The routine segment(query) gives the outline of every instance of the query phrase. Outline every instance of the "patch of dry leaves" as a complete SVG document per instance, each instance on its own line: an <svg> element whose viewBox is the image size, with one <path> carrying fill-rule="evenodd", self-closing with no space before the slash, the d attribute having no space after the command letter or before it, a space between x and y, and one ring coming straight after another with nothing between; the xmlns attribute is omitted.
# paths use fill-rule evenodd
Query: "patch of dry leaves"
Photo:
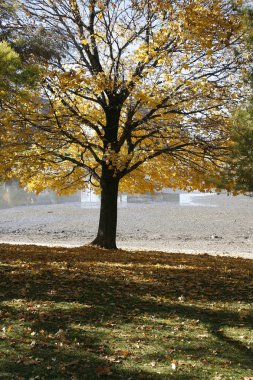
<svg viewBox="0 0 253 380"><path fill-rule="evenodd" d="M253 260L203 255L170 254L158 252L107 251L88 246L70 249L1 244L0 249L0 301L2 306L0 311L1 321L0 343L9 344L16 365L32 368L38 379L42 379L34 368L40 367L47 371L49 377L54 373L61 373L63 378L79 379L78 370L85 371L89 366L93 368L94 378L120 378L115 368L141 359L147 345L156 342L166 348L163 358L149 359L149 371L153 371L150 378L156 379L155 374L159 376L162 359L171 372L194 371L199 366L194 361L194 356L188 355L183 359L177 358L177 347L168 347L168 341L177 340L186 345L191 333L196 336L200 353L212 334L218 339L242 351L252 350L253 344L234 338L232 330L227 333L222 324L231 322L240 326L251 328L252 313L248 306L253 300ZM232 368L232 361L226 358L220 361L221 368ZM214 358L219 358L221 351L211 348L209 350ZM85 359L73 352L85 350ZM27 354L16 354L22 347L28 350ZM202 365L210 365L210 359L202 358ZM208 332L201 327L203 323L211 326ZM137 378L149 378L140 371ZM46 349L50 355L47 359L42 357ZM129 372L121 378L131 378L133 373ZM98 341L94 341L95 332L100 337ZM125 331L120 330L124 323L127 327ZM90 364L88 357L92 357L94 362Z"/></svg>

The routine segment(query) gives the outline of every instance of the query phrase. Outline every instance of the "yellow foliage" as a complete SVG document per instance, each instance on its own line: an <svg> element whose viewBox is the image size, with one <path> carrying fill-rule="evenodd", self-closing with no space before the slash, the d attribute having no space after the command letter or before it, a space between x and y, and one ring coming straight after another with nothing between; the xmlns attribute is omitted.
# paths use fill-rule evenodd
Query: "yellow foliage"
<svg viewBox="0 0 253 380"><path fill-rule="evenodd" d="M229 144L229 124L227 120L230 113L244 95L245 90L242 84L242 75L248 63L244 48L241 20L235 9L224 0L153 1L152 5L146 0L125 2L120 0L116 3L97 1L94 6L85 5L81 13L77 1L71 0L68 18L74 43L58 66L48 64L43 73L39 90L32 90L24 97L18 96L8 100L3 109L1 121L3 146L0 170L11 170L30 189L39 192L48 186L64 194L85 187L89 179L97 187L105 167L111 176L120 180L122 191L150 191L166 186L175 188L208 190L212 185L210 178L218 172L221 161L225 159L224 150ZM60 17L57 22L65 29L65 21ZM92 27L82 28L92 22ZM83 16L83 25L79 23Z"/></svg>

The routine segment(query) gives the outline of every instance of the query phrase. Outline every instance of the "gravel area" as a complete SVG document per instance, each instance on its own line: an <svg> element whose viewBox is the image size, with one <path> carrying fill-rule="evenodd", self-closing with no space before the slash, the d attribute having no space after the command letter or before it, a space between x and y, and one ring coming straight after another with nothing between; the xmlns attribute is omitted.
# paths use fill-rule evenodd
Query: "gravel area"
<svg viewBox="0 0 253 380"><path fill-rule="evenodd" d="M253 258L253 198L244 196L233 197L222 194L215 195L183 195L180 203L129 204L119 207L118 226L118 247L130 249L157 250L168 252L203 253L246 257ZM60 246L78 246L90 242L95 236L98 224L99 210L97 206L83 205L79 203L67 203L38 206L18 207L0 210L0 243L38 244Z"/></svg>

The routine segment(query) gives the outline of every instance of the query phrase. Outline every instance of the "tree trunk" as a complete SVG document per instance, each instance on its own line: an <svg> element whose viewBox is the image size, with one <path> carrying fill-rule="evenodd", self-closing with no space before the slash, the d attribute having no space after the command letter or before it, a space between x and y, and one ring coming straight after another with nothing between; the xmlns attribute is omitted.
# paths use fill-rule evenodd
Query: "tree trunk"
<svg viewBox="0 0 253 380"><path fill-rule="evenodd" d="M102 168L102 174L100 182L101 190L101 199L100 216L98 232L96 239L91 244L108 249L117 249L116 244L117 214L117 202L119 183L119 178L115 177L114 170L109 169L108 164L103 161ZM118 99L110 98L110 106L106 111L106 124L104 140L104 151L106 151L109 145L116 153L117 149L117 140L121 108L119 106Z"/></svg>
<svg viewBox="0 0 253 380"><path fill-rule="evenodd" d="M117 213L117 202L118 192L119 180L113 177L112 174L103 174L101 181L101 199L100 216L98 232L96 239L90 244L94 245L108 249L117 249L116 244Z"/></svg>

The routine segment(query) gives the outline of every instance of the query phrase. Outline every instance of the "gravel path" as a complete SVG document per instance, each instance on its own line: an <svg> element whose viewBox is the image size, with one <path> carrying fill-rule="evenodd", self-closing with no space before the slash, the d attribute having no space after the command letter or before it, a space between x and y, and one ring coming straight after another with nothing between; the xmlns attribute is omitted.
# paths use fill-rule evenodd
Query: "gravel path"
<svg viewBox="0 0 253 380"><path fill-rule="evenodd" d="M183 203L129 204L125 207L119 207L118 228L118 247L131 249L160 250L170 252L205 253L253 258L253 198L242 196L235 197L224 195L211 195L209 196L195 196L190 199L186 195ZM19 207L0 210L0 242L7 243L37 244L63 246L77 246L90 242L95 235L98 223L99 211L97 207L82 208L80 203L65 203L67 204L39 206Z"/></svg>

